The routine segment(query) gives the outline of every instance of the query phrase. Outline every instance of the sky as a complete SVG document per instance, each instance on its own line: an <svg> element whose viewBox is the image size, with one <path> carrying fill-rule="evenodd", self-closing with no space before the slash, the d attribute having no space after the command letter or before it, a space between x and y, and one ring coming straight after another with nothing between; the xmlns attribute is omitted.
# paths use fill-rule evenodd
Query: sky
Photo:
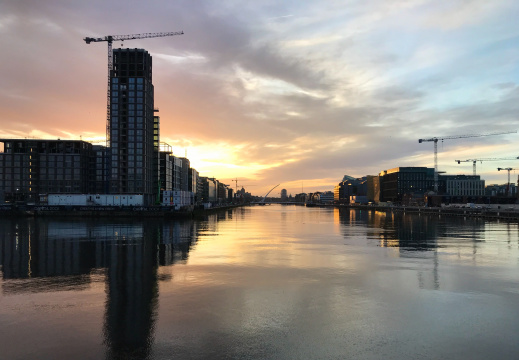
<svg viewBox="0 0 519 360"><path fill-rule="evenodd" d="M104 143L106 122L107 42L86 44L82 38L155 32L183 31L185 35L114 42L114 48L144 48L152 54L155 101L161 120L161 141L171 145L176 156L187 156L202 176L214 177L233 187L242 186L257 196L280 184L271 194L275 196L284 188L291 194L331 190L346 175L359 177L402 166L434 166L433 142L418 143L423 138L517 131L519 111L519 2L515 0L391 0L265 1L205 0L137 1L3 0L0 4L0 138L47 138L76 139ZM457 164L455 160L518 157L518 133L509 134L450 139L438 143L438 168L448 174L472 174L472 162ZM489 184L508 182L506 171L497 172L497 167L519 168L519 160L477 162L477 172ZM510 172L514 183L519 171Z"/></svg>

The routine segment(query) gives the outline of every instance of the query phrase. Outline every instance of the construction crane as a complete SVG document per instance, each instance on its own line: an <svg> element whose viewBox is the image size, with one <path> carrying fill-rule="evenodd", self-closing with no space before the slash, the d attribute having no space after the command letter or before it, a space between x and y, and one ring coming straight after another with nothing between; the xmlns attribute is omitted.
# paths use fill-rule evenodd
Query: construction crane
<svg viewBox="0 0 519 360"><path fill-rule="evenodd" d="M475 159L459 160L455 160L455 163L456 161L459 165L462 162L472 162L473 164L473 174L475 177L476 173L476 164L479 160L479 162L487 161L491 161L510 160L515 160L519 159L519 157L507 157L505 158L487 158Z"/></svg>
<svg viewBox="0 0 519 360"><path fill-rule="evenodd" d="M518 170L519 169L509 168L497 168L498 171L505 170L508 172L508 181L507 185L506 196L509 196L510 182L510 171L514 170Z"/></svg>
<svg viewBox="0 0 519 360"><path fill-rule="evenodd" d="M239 182L238 178L230 180L234 182L235 182L235 189L236 189L235 191L237 194L238 190L238 180ZM246 186L257 186L255 185L245 184L241 184L242 188L244 188Z"/></svg>
<svg viewBox="0 0 519 360"><path fill-rule="evenodd" d="M121 35L109 35L102 37L95 38L91 37L86 37L83 39L88 45L92 42L101 42L106 41L108 45L108 75L107 98L107 114L106 137L106 143L109 147L110 139L110 126L111 104L110 81L111 73L113 69L113 58L112 45L113 41L121 41L137 39L151 38L171 36L179 35L183 35L184 33L182 30L177 32L170 32L148 33L139 34Z"/></svg>
<svg viewBox="0 0 519 360"><path fill-rule="evenodd" d="M487 136L507 134L514 133L518 131L507 131L505 132L501 132L482 134L477 134L457 135L440 137L436 137L423 139L418 140L419 143L426 142L434 142L434 192L437 193L438 191L438 173L437 150L437 144L439 140L446 140L464 138L480 137Z"/></svg>

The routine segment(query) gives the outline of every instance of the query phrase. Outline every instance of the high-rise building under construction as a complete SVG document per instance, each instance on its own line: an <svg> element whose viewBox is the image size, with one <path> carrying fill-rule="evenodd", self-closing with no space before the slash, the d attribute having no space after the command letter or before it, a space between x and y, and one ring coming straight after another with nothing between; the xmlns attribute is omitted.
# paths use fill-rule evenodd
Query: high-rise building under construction
<svg viewBox="0 0 519 360"><path fill-rule="evenodd" d="M109 144L111 151L109 182L110 192L116 194L143 194L147 204L151 204L154 199L154 186L156 182L157 168L156 151L154 151L154 88L152 82L152 58L148 52L142 49L113 49L113 70L110 77L110 99L111 111L109 125Z"/></svg>

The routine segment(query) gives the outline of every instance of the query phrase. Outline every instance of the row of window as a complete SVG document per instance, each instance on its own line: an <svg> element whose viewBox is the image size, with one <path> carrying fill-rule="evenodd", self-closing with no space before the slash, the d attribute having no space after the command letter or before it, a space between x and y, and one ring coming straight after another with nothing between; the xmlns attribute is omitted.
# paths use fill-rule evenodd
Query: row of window
<svg viewBox="0 0 519 360"><path fill-rule="evenodd" d="M121 101L123 103L127 102L125 100L130 104L134 103L141 104L143 103L143 99L141 98L122 98ZM112 97L112 104L115 104L119 103L119 99L116 97Z"/></svg>
<svg viewBox="0 0 519 360"><path fill-rule="evenodd" d="M121 85L116 84L112 84L112 89L113 91L117 91L117 90L125 92L128 90L131 92L133 92L136 90L140 91L142 94L142 92L144 89L144 85L142 84L136 84L138 85L132 84L119 84Z"/></svg>
<svg viewBox="0 0 519 360"><path fill-rule="evenodd" d="M137 150L141 150L143 149L143 145L142 141L140 142L123 142L123 145L120 147L126 147L128 148L128 152L130 153L130 149L137 148ZM117 141L113 140L112 143L112 148L115 153L117 153L119 145L119 144ZM142 154L142 151L139 153Z"/></svg>
<svg viewBox="0 0 519 360"><path fill-rule="evenodd" d="M126 96L130 98L136 97L141 98L144 96L144 92L142 91L121 91L121 96ZM112 89L112 97L118 97L119 95L119 91L117 91L117 85L115 85L115 89L113 86ZM141 88L137 90L142 90L142 85L137 85Z"/></svg>
<svg viewBox="0 0 519 360"><path fill-rule="evenodd" d="M137 83L138 84L142 84L144 83L144 79L142 78L129 78L127 79L129 84L133 84ZM119 83L119 79L117 77L113 77L115 78L112 78L112 84L117 84Z"/></svg>

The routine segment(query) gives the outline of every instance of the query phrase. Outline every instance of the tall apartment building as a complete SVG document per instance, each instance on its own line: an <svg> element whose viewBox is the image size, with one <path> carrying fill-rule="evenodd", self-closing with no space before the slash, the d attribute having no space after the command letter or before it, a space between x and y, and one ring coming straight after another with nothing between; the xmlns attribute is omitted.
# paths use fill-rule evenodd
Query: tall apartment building
<svg viewBox="0 0 519 360"><path fill-rule="evenodd" d="M109 180L111 193L124 194L143 194L146 204L152 204L157 196L154 187L157 183L158 172L157 163L158 151L155 151L155 134L155 130L154 109L154 88L152 82L152 58L148 52L143 49L113 49L113 70L111 74L111 114L109 124L109 143L111 151Z"/></svg>

